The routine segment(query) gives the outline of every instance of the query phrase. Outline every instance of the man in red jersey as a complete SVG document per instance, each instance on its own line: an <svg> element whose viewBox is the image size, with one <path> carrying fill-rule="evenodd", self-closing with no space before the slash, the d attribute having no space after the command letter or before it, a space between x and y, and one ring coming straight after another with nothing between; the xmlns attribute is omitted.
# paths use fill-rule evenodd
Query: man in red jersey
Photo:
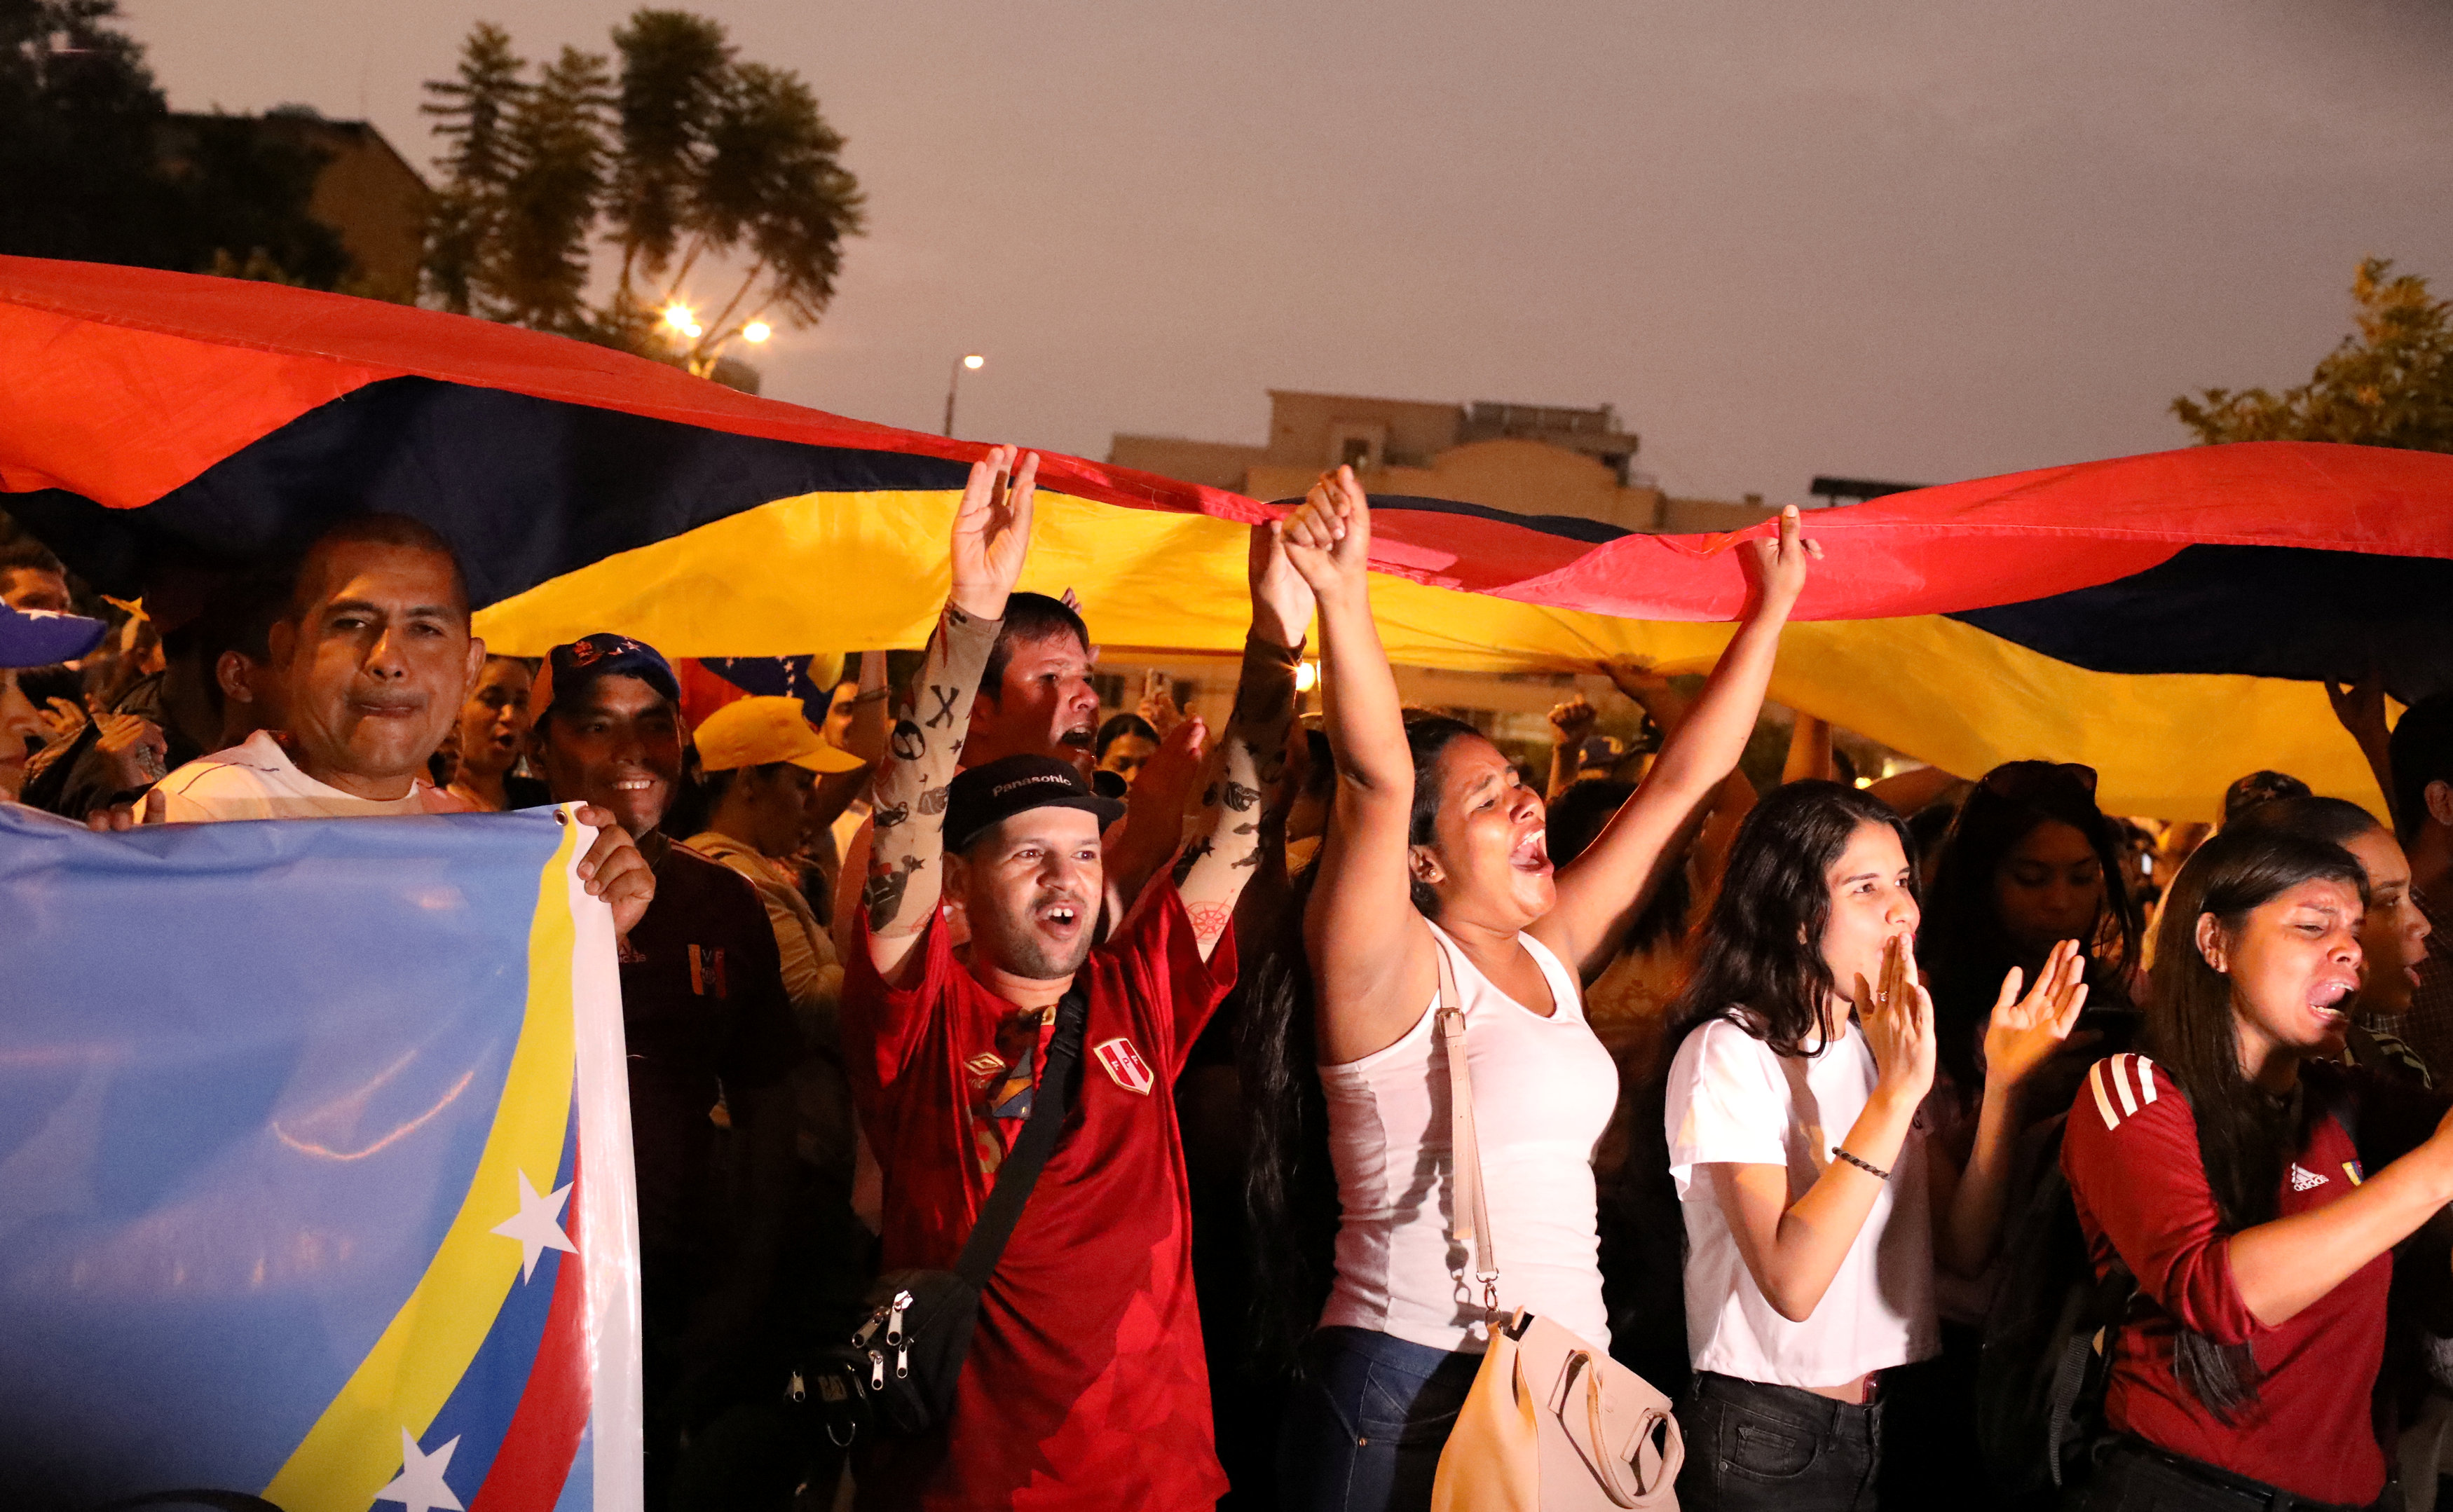
<svg viewBox="0 0 2453 1512"><path fill-rule="evenodd" d="M1258 863L1260 807L1280 772L1310 596L1267 528L1255 531L1251 573L1254 618L1234 713L1207 757L1201 821L1171 875L1153 882L1103 945L1090 948L1105 887L1100 828L1119 811L1063 759L1023 752L955 771L972 701L1027 549L1036 462L1001 448L973 470L953 529L952 591L877 781L877 835L843 997L847 1061L886 1183L884 1266L947 1268L957 1255L1032 1104L1057 1002L1080 981L1089 1010L1075 1109L986 1289L948 1422L926 1440L885 1442L859 1476L864 1508L1208 1508L1227 1487L1212 1446L1207 1375L1190 1272L1188 1197L1171 1084L1235 971L1227 926L1235 900ZM971 938L958 952L939 913L941 896L962 904Z"/></svg>

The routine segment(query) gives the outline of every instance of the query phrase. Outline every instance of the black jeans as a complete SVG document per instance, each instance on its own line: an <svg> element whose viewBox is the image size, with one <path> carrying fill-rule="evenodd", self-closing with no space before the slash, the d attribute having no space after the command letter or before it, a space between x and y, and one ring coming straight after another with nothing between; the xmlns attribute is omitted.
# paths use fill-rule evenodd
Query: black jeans
<svg viewBox="0 0 2453 1512"><path fill-rule="evenodd" d="M1876 1506L1875 1480L1880 1462L1882 1403L1863 1405L1836 1402L1803 1389L1757 1383L1705 1371L1698 1374L1675 1412L1685 1438L1685 1461L1675 1490L1684 1512L1869 1512Z"/></svg>
<svg viewBox="0 0 2453 1512"><path fill-rule="evenodd" d="M2312 1501L2126 1440L2113 1447L2100 1462L2085 1485L2073 1493L2066 1503L2075 1512L2349 1512L2331 1503Z"/></svg>

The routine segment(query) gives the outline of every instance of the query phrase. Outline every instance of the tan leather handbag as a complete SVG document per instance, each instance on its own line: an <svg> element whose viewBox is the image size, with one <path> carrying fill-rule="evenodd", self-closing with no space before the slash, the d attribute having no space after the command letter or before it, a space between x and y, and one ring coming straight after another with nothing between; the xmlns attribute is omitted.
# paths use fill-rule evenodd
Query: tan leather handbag
<svg viewBox="0 0 2453 1512"><path fill-rule="evenodd" d="M1568 1329L1522 1309L1504 1316L1497 1303L1498 1262L1492 1238L1472 1109L1465 1022L1446 945L1435 941L1440 990L1438 1024L1449 1066L1453 1168L1452 1234L1461 1246L1469 1243L1490 1328L1485 1358L1440 1458L1431 1502L1433 1512L1602 1512L1606 1509L1675 1512L1674 1483L1684 1460L1683 1439L1666 1396Z"/></svg>

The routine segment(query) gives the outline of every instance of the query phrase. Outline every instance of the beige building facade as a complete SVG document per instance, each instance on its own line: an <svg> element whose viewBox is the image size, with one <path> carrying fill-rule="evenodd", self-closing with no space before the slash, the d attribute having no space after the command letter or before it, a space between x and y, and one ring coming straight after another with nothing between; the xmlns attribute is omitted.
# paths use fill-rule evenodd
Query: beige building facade
<svg viewBox="0 0 2453 1512"><path fill-rule="evenodd" d="M1672 498L1633 465L1641 438L1622 428L1611 407L1575 408L1482 401L1466 405L1272 389L1268 440L1251 445L1118 433L1111 442L1109 463L1266 500L1299 497L1326 468L1351 464L1372 495L1421 497L1478 505L1517 514L1570 516L1639 532L1690 533L1740 528L1771 513L1758 495L1737 502Z"/></svg>

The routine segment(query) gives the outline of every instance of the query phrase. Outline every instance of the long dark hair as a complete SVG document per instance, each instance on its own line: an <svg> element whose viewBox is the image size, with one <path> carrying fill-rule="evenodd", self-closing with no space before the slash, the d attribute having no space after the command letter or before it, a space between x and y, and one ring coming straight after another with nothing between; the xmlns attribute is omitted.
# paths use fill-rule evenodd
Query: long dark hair
<svg viewBox="0 0 2453 1512"><path fill-rule="evenodd" d="M1674 1388L1688 1366L1684 1313L1675 1303L1685 1255L1684 1219L1669 1167L1665 1115L1668 1070L1684 1039L1709 1020L1728 1018L1785 1056L1803 1056L1821 1048L1824 1007L1835 985L1820 945L1831 913L1828 873L1862 825L1880 825L1898 834L1912 868L1916 853L1896 812L1851 786L1814 779L1776 787L1749 811L1733 842L1722 885L1697 930L1694 965L1685 992L1672 1004L1650 1066L1625 1066L1628 1156L1619 1172L1598 1184L1597 1220L1615 1352L1652 1381Z"/></svg>
<svg viewBox="0 0 2453 1512"><path fill-rule="evenodd" d="M2346 883L2366 899L2364 870L2342 846L2261 822L2228 826L2202 845L2174 879L2160 926L2141 1044L2173 1077L2190 1101L2206 1181L2226 1231L2237 1232L2275 1219L2284 1165L2303 1144L2318 1109L2298 1090L2279 1099L2249 1080L2241 1065L2233 983L2206 960L2195 938L2200 918L2211 914L2227 937L2243 929L2248 913L2292 887L2318 879ZM2257 1401L2260 1370L2247 1345L2224 1345L2183 1326L2175 1339L2175 1375L2223 1422Z"/></svg>
<svg viewBox="0 0 2453 1512"><path fill-rule="evenodd" d="M1461 738L1487 738L1468 723L1446 715L1408 710L1405 717L1405 728L1414 781L1407 839L1408 846L1433 844L1441 796L1438 775L1441 758L1452 743ZM1409 899L1425 919L1437 920L1440 909L1439 898L1429 885L1409 873Z"/></svg>
<svg viewBox="0 0 2453 1512"><path fill-rule="evenodd" d="M1264 1366L1280 1370L1293 1363L1296 1348L1318 1321L1330 1288L1340 1210L1328 1143L1326 1106L1318 1073L1315 991L1304 937L1304 917L1318 876L1318 858L1294 878L1283 912L1246 965L1247 996L1236 1031L1237 1061L1248 1124L1246 1204L1254 1241L1253 1354ZM1408 845L1430 844L1438 812L1440 758L1456 739L1481 734L1471 725L1446 716L1408 712L1405 730L1415 779ZM1410 902L1426 918L1436 918L1439 899L1420 879L1409 879Z"/></svg>
<svg viewBox="0 0 2453 1512"><path fill-rule="evenodd" d="M2344 847L2371 832L2390 832L2388 826L2363 807L2345 800L2322 796L2304 795L2266 801L2240 813L2232 823L2247 827L2277 830Z"/></svg>
<svg viewBox="0 0 2453 1512"><path fill-rule="evenodd" d="M1633 783L1611 778L1589 778L1577 781L1547 806L1547 854L1562 872L1588 847L1637 789ZM1687 865L1692 841L1684 841L1662 855L1660 879L1651 897L1622 938L1621 951L1641 952L1681 938L1685 931L1692 909L1692 890Z"/></svg>
<svg viewBox="0 0 2453 1512"><path fill-rule="evenodd" d="M1744 820L1732 846L1721 888L1705 918L1688 984L1669 1012L1670 1030L1663 1044L1664 1065L1688 1032L1711 1019L1729 1018L1785 1056L1807 1055L1821 1049L1825 1005L1837 986L1822 955L1821 941L1830 916L1828 872L1860 826L1885 826L1898 836L1914 878L1915 852L1904 823L1888 806L1841 783L1813 780L1785 784L1763 799Z"/></svg>
<svg viewBox="0 0 2453 1512"><path fill-rule="evenodd" d="M1927 974L1935 1005L1938 1059L1963 1095L1972 1095L1984 1081L1977 1056L1984 1025L2004 978L2013 965L2024 965L1994 903L1995 879L2004 860L2028 835L2046 823L2062 823L2081 832L2100 862L2105 902L2092 937L2081 941L2092 1007L2120 1007L2127 1003L2123 978L2139 958L2142 915L2124 880L2120 836L2094 799L2095 772L2084 766L2022 760L1998 766L1979 783L1962 806L1936 857L1918 939L1918 959Z"/></svg>

